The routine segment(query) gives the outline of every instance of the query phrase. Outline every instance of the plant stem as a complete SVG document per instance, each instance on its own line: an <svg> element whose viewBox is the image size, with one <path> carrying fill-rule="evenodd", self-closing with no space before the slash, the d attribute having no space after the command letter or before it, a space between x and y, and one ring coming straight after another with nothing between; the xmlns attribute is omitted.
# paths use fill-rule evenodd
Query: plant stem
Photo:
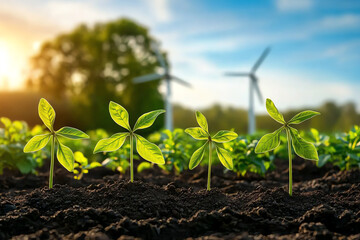
<svg viewBox="0 0 360 240"><path fill-rule="evenodd" d="M207 189L209 192L210 190L211 174L211 169L212 153L212 143L213 142L209 141L209 156L208 171Z"/></svg>
<svg viewBox="0 0 360 240"><path fill-rule="evenodd" d="M55 150L54 152L55 148L55 137L53 134L52 138L51 149L51 162L50 166L49 183L49 188L51 189L53 186L53 178L54 166Z"/></svg>
<svg viewBox="0 0 360 240"><path fill-rule="evenodd" d="M291 143L291 139L290 132L288 128L286 128L287 137L288 143L288 148L289 164L289 195L292 196L292 158Z"/></svg>
<svg viewBox="0 0 360 240"><path fill-rule="evenodd" d="M130 179L132 183L134 181L133 170L133 134L130 134Z"/></svg>

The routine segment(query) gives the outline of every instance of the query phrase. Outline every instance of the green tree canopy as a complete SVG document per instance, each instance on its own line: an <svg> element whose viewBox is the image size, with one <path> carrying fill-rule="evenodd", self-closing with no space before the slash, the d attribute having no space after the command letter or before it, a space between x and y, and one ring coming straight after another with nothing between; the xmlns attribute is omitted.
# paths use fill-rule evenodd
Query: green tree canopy
<svg viewBox="0 0 360 240"><path fill-rule="evenodd" d="M147 28L127 19L120 19L112 22L96 24L92 27L81 25L69 33L62 34L44 43L39 51L31 60L32 68L27 83L34 88L58 98L69 97L73 103L74 111L82 126L86 128L102 127L108 129L116 128L116 125L112 122L108 112L108 105L110 100L117 101L128 109L132 119L136 119L143 112L163 107L163 100L158 90L159 81L135 85L131 83L134 77L154 72L158 64L156 56L149 46L154 39L150 36ZM162 126L162 121L157 121L157 127Z"/></svg>

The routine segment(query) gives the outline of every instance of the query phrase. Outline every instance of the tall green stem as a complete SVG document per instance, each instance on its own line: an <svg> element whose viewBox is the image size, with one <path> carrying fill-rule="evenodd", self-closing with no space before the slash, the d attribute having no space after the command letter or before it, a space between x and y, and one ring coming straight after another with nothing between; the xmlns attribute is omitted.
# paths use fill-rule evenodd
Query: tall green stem
<svg viewBox="0 0 360 240"><path fill-rule="evenodd" d="M130 137L130 179L132 183L134 181L133 170L133 135L131 132Z"/></svg>
<svg viewBox="0 0 360 240"><path fill-rule="evenodd" d="M210 190L211 174L211 170L212 154L212 143L213 142L209 141L209 156L208 171L207 189L209 192Z"/></svg>
<svg viewBox="0 0 360 240"><path fill-rule="evenodd" d="M292 196L292 158L291 143L291 139L290 132L288 128L286 128L287 137L288 143L288 148L289 164L289 195Z"/></svg>
<svg viewBox="0 0 360 240"><path fill-rule="evenodd" d="M50 166L49 183L49 188L51 189L53 186L53 178L54 166L55 150L54 152L55 148L55 137L53 134L52 138L51 149L51 162Z"/></svg>

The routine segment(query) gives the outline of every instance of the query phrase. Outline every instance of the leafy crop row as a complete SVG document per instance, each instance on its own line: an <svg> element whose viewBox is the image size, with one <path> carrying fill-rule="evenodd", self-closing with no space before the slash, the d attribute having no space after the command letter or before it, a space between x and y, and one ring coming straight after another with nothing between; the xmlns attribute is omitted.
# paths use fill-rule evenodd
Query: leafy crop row
<svg viewBox="0 0 360 240"><path fill-rule="evenodd" d="M111 101L109 105L109 111L112 119L120 126L126 129L128 132L117 133L108 138L102 139L95 146L94 153L103 152L112 152L118 150L124 143L128 136L130 139L130 182L134 181L133 170L134 166L133 161L133 142L136 141L136 149L139 155L147 161L161 165L166 162L161 151L158 146L150 142L134 131L150 127L159 115L165 112L164 110L158 110L146 113L139 117L132 129L129 124L129 115L125 108L118 104ZM53 184L54 160L55 156L54 152L57 147L57 159L68 171L73 172L75 163L74 155L71 149L63 144L59 139L63 137L75 140L89 138L89 136L80 130L70 127L64 127L57 131L53 129L56 114L53 108L45 99L41 99L39 103L38 112L41 119L50 132L45 134L37 135L30 139L24 148L24 153L34 152L38 151L45 147L51 138L51 159L49 179L49 188L52 188ZM260 139L255 149L256 154L270 151L278 147L280 143L280 134L283 129L287 132L289 163L289 194L292 195L292 162L291 143L297 155L306 159L319 160L315 147L310 143L301 138L297 130L289 126L291 124L298 124L320 113L312 111L304 111L294 116L290 121L286 122L271 100L267 98L266 107L268 112L272 118L283 125L283 126L271 134L267 134ZM187 128L185 131L195 139L200 140L206 140L205 144L195 151L190 158L189 166L190 170L199 165L203 158L207 147L209 148L208 157L208 169L207 190L210 191L212 155L213 145L219 160L227 169L233 170L233 162L231 154L219 145L233 140L239 136L233 131L222 130L211 136L208 129L208 124L205 116L197 110L196 115L196 119L200 127ZM77 174L76 178L81 178L82 174L90 168L96 167L96 165L87 164L86 159L80 156L76 166L82 171L75 170Z"/></svg>
<svg viewBox="0 0 360 240"><path fill-rule="evenodd" d="M25 154L23 150L26 143L33 137L37 135L44 135L51 140L56 133L55 144L65 146L78 151L73 155L72 170L76 179L81 179L90 169L100 166L104 166L123 173L127 171L131 164L131 155L133 155L133 159L139 159L138 154L130 154L133 152L130 142L124 139L123 146L112 152L106 151L101 154L92 154L96 145L103 139L112 138L106 131L99 129L87 132L90 138L80 141L73 141L60 132L73 128L61 129L55 132L52 127L50 118L49 131L40 126L29 129L25 122L16 121L12 122L6 118L1 118L1 122L4 128L0 128L0 174L4 168L18 170L24 174L37 173L37 169L43 165L43 160L51 158L51 147L46 147L41 151ZM313 142L319 155L319 160L315 162L318 167L322 167L327 163L333 164L343 170L360 167L360 130L358 126L354 126L352 130L347 133L328 135L320 134L316 129L312 129L308 132L297 133L296 137ZM269 170L274 168L273 161L278 158L285 159L288 154L287 145L281 145L273 151L262 153L255 153L255 149L258 144L259 136L254 135L239 136L232 141L224 143L222 149L226 151L232 160L231 170L239 175L245 175L248 171L263 175ZM168 172L180 173L185 170L189 169L189 164L191 157L195 151L205 144L194 139L182 129L176 129L173 131L163 130L150 135L147 139L160 149L157 156L161 153L164 164L158 166ZM217 163L218 151L204 151L204 155L207 159L211 158L212 165ZM154 163L142 162L136 170L140 171L152 167ZM200 129L206 132L207 138L201 137L209 145L209 133L205 131L206 127L200 118ZM276 138L283 142L287 141L286 136L278 134ZM135 134L129 126L122 123L128 131L129 137L131 133ZM151 119L155 121L157 115L163 112L155 111L155 117ZM80 131L81 138L85 137L84 133ZM135 124L134 130L141 129ZM208 164L208 161L203 161L202 165ZM215 142L211 146L219 144ZM144 114L143 116L152 116ZM40 141L42 145L44 141Z"/></svg>

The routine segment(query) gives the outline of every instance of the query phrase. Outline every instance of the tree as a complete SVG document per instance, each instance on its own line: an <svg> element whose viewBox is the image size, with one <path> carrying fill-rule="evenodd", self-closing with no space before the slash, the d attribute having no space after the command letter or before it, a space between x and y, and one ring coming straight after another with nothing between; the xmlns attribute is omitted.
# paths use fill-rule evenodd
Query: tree
<svg viewBox="0 0 360 240"><path fill-rule="evenodd" d="M86 128L101 128L111 129L115 126L108 115L108 105L110 100L117 101L127 108L134 120L143 112L163 107L163 100L158 90L159 81L135 85L131 83L134 77L154 72L158 64L155 54L150 48L151 43L154 39L150 36L147 28L127 19L120 19L112 22L97 24L92 27L81 25L69 33L62 34L43 44L40 51L31 60L32 69L27 82L29 86L61 99L68 96L72 101L79 124ZM162 122L158 121L157 128L162 127Z"/></svg>
<svg viewBox="0 0 360 240"><path fill-rule="evenodd" d="M341 113L335 127L335 130L340 131L344 129L349 130L351 129L354 124L359 124L360 120L359 114L356 111L356 107L354 103L348 102L349 103L345 103L341 108Z"/></svg>

